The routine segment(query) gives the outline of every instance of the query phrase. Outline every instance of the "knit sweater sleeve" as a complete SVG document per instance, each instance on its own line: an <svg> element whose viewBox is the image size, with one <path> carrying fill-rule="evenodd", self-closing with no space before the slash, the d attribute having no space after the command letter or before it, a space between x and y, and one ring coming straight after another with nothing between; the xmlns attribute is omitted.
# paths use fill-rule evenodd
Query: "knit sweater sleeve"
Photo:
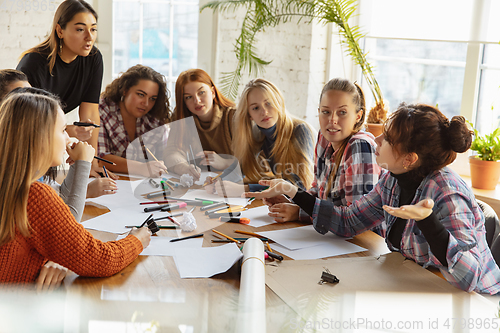
<svg viewBox="0 0 500 333"><path fill-rule="evenodd" d="M77 222L80 222L84 211L89 176L91 165L91 163L83 160L77 160L69 169L68 173L61 185L59 195L68 206L70 210Z"/></svg>
<svg viewBox="0 0 500 333"><path fill-rule="evenodd" d="M30 236L27 240L36 251L46 258L68 268L81 276L98 277L105 277L110 276L120 271L131 263L139 254L143 250L141 242L134 236L129 236L119 241L103 242L96 239L76 221L65 204L49 186L39 183L35 183L31 186L28 201L28 219L31 227Z"/></svg>

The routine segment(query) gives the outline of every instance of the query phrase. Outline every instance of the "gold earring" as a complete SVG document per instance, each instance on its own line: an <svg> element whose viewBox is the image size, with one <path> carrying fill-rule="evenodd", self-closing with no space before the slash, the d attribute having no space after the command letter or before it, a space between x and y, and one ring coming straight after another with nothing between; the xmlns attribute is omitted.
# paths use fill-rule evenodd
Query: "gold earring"
<svg viewBox="0 0 500 333"><path fill-rule="evenodd" d="M60 50L59 50L61 54L62 52L63 46L62 41L63 43L63 39L61 37L60 40Z"/></svg>

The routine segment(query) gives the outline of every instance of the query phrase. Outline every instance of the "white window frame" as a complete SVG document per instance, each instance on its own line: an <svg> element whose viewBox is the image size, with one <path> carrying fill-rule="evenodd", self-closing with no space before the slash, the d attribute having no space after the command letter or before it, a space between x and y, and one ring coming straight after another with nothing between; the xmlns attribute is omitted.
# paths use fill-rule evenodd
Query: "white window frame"
<svg viewBox="0 0 500 333"><path fill-rule="evenodd" d="M113 1L109 0L93 0L92 5L97 12L99 17L98 24L98 32L97 45L103 55L104 71L102 90L114 79L113 75L114 71L113 52ZM214 81L217 77L216 54L218 19L218 13L214 13L208 9L199 14L198 29L198 56L197 67L203 69L213 77ZM149 3L153 2L170 3L171 6L186 3L181 0L140 0L139 3ZM175 80L178 78L174 76L168 76L169 88L173 99ZM199 3L200 8L210 0L200 0ZM138 2L134 0L119 0L122 1ZM171 18L174 14L173 11L170 11ZM171 19L171 29L174 21ZM172 60L169 65L172 66ZM170 42L173 43L172 37ZM170 74L172 72L170 67Z"/></svg>

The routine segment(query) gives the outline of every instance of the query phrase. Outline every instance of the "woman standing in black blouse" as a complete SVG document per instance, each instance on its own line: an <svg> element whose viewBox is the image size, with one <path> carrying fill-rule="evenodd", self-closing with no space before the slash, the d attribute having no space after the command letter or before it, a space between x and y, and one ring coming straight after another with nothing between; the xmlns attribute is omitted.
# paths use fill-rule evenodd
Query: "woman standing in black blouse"
<svg viewBox="0 0 500 333"><path fill-rule="evenodd" d="M94 45L97 35L97 13L88 3L82 0L65 0L59 6L54 16L52 28L48 38L40 44L24 52L18 65L17 69L26 74L31 85L54 93L63 101L65 114L79 106L79 117L81 122L91 122L98 125L100 121L98 107L99 97L102 83L103 69L102 55ZM88 142L97 150L98 130L92 126L80 127L71 125L66 128L69 135ZM95 176L99 168L95 161L91 174Z"/></svg>

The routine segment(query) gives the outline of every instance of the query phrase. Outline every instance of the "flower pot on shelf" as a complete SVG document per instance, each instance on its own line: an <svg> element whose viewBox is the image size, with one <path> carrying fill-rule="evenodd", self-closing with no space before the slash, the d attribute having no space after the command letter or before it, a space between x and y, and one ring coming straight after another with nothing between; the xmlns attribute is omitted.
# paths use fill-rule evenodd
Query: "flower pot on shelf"
<svg viewBox="0 0 500 333"><path fill-rule="evenodd" d="M383 128L384 124L372 123L366 123L366 130L371 133L376 137L383 133Z"/></svg>
<svg viewBox="0 0 500 333"><path fill-rule="evenodd" d="M469 161L471 176L472 187L480 189L489 190L494 190L499 182L500 176L500 160L496 161L485 161L481 160L475 156L470 156Z"/></svg>

